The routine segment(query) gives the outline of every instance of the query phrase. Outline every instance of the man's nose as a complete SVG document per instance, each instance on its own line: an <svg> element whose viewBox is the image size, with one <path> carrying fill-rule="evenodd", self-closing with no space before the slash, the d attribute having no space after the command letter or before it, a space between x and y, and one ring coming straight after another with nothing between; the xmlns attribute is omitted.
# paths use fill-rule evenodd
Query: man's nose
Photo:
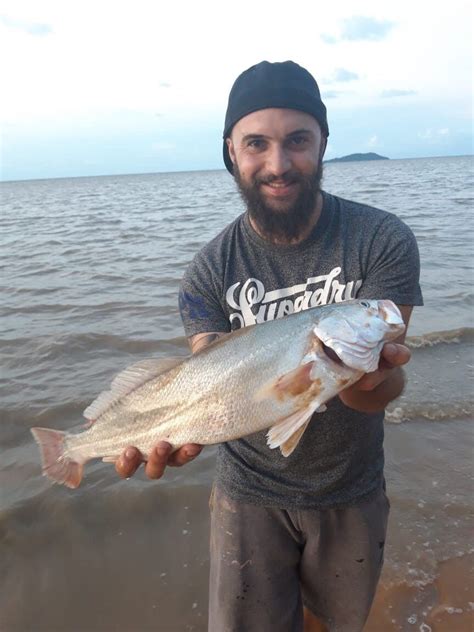
<svg viewBox="0 0 474 632"><path fill-rule="evenodd" d="M291 168L291 162L287 153L283 147L276 145L270 148L267 155L266 168L271 175L279 177L286 173Z"/></svg>

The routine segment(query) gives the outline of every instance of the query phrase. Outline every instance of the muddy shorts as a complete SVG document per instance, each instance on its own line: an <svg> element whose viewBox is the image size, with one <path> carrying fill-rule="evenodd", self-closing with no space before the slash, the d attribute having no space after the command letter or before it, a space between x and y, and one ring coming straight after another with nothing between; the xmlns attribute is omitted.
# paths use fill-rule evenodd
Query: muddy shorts
<svg viewBox="0 0 474 632"><path fill-rule="evenodd" d="M230 499L219 486L214 486L211 496L211 554L209 632L303 632L303 605L320 618L331 632L360 632L368 616L382 567L389 503L383 490L368 501L347 508L320 510L286 510L243 503Z"/></svg>

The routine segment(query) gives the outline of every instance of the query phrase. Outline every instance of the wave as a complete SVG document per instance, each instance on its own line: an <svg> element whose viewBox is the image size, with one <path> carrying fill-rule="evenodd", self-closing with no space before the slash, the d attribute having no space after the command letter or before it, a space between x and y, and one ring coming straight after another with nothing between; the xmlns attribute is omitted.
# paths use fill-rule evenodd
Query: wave
<svg viewBox="0 0 474 632"><path fill-rule="evenodd" d="M58 336L44 336L32 339L26 337L0 340L0 350L14 354L21 346L28 346L31 350L33 342L34 353L43 360L56 358L65 353L71 356L78 352L101 349L108 349L133 354L157 352L177 352L183 350L188 352L187 340L184 336L166 339L140 339L111 334L91 333L69 334Z"/></svg>
<svg viewBox="0 0 474 632"><path fill-rule="evenodd" d="M20 307L11 307L7 306L2 309L2 313L7 316L11 315L15 316L19 314L35 314L69 312L73 315L81 312L89 314L94 312L108 310L112 312L120 310L126 310L130 308L130 303L126 301L111 301L97 304L76 303L78 304L67 303L63 304L59 303L45 304L47 303L27 305Z"/></svg>
<svg viewBox="0 0 474 632"><path fill-rule="evenodd" d="M428 333L418 336L408 336L406 339L406 345L413 349L435 346L439 344L459 344L464 343L469 344L474 342L474 328L468 327L464 327L453 330L437 331Z"/></svg>
<svg viewBox="0 0 474 632"><path fill-rule="evenodd" d="M474 419L474 402L470 399L465 401L450 402L445 404L422 402L414 402L387 408L385 416L386 422L396 424L417 420L421 420L438 422L454 420L470 420Z"/></svg>

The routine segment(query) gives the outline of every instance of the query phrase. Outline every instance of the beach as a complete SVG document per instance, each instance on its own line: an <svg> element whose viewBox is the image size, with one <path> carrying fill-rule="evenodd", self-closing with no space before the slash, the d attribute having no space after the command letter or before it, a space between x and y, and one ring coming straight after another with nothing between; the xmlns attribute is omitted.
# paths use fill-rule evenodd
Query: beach
<svg viewBox="0 0 474 632"><path fill-rule="evenodd" d="M243 210L230 175L221 171L27 181L1 184L0 283L2 290L0 345L0 629L4 632L43 631L203 631L207 629L208 499L213 477L215 447L206 448L198 459L184 468L169 469L162 481L148 482L142 473L127 481L119 481L111 464L89 463L81 487L75 491L52 485L41 474L39 453L29 430L35 425L77 431L83 422L82 412L120 369L147 357L185 356L188 351L179 316L177 290L183 271L197 250ZM453 157L326 165L323 186L326 191L397 213L414 230L420 249L425 307L415 309L407 340L414 356L407 368L408 386L400 399L390 405L385 421L386 477L391 509L383 573L366 631L470 632L473 627L474 603L472 516L472 457L474 342L472 271L472 221L473 157Z"/></svg>

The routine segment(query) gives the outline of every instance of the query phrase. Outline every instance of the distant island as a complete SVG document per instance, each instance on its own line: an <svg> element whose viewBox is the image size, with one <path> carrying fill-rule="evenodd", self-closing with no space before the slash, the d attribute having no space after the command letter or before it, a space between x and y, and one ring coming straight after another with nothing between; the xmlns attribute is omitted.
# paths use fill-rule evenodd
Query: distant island
<svg viewBox="0 0 474 632"><path fill-rule="evenodd" d="M389 158L377 154L372 152L367 153L356 153L345 156L324 161L325 163L338 162L365 161L380 160L389 160Z"/></svg>

